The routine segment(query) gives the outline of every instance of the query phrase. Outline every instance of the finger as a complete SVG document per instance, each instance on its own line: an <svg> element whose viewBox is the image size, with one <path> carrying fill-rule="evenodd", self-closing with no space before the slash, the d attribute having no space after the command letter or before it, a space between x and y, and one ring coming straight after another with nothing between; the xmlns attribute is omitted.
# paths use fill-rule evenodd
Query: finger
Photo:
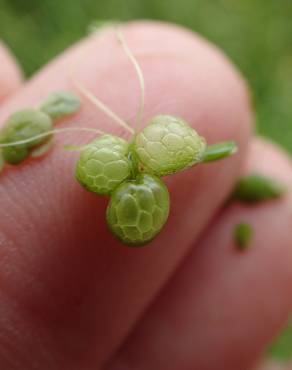
<svg viewBox="0 0 292 370"><path fill-rule="evenodd" d="M22 74L19 66L15 59L6 47L1 41L0 44L0 59L1 63L0 78L0 102L1 102L8 97L14 93L20 88L22 81Z"/></svg>
<svg viewBox="0 0 292 370"><path fill-rule="evenodd" d="M291 263L292 259L291 238L292 212L292 198L290 194L282 199L264 203L253 208L238 204L231 205L219 215L198 246L192 253L136 328L132 335L107 368L111 370L141 370L145 369L174 370L198 369L203 370L246 370L251 368L288 318L292 307L292 276ZM290 185L292 178L291 164L287 157L270 145L258 142L252 145L249 160L249 170L273 176ZM245 222L253 226L254 236L249 250L243 252L236 249L233 240L233 229L240 222Z"/></svg>
<svg viewBox="0 0 292 370"><path fill-rule="evenodd" d="M291 367L287 364L278 363L273 361L266 361L258 367L257 366L256 370L291 370Z"/></svg>
<svg viewBox="0 0 292 370"><path fill-rule="evenodd" d="M29 321L32 328L25 329L29 333L42 330L38 336L39 350L33 352L35 366L41 368L48 363L41 349L46 348L55 367L75 369L95 369L104 362L123 340L132 326L172 273L206 224L226 197L236 178L244 156L250 130L251 115L245 85L241 78L220 53L201 39L179 28L152 23L134 23L125 29L125 36L132 50L139 56L146 82L145 124L148 118L156 114L166 113L182 116L212 143L220 140L233 139L239 143L241 154L220 163L188 171L169 178L172 206L170 219L163 233L147 248L134 251L123 246L110 235L105 223L105 209L107 200L87 194L74 180L74 154L64 154L61 149L65 143L86 143L89 137L58 137L52 152L44 158L7 171L1 179L0 187L3 255L0 271L3 292L17 302L22 321ZM73 63L77 77L116 112L124 118L133 115L139 100L139 90L136 76L113 35L109 33L100 41L91 39L69 51L26 85L6 107L3 117L20 107L38 105L41 98L54 90L73 88L67 73ZM88 126L109 129L118 134L123 133L91 105L84 102L81 114L72 119L74 126ZM31 348L37 339L32 336L28 339L21 337L14 341L16 348ZM67 120L66 127L72 123Z"/></svg>

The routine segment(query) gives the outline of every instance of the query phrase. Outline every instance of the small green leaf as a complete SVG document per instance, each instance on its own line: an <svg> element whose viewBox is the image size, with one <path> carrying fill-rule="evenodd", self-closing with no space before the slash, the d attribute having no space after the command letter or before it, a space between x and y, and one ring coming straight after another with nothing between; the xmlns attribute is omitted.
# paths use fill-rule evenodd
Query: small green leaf
<svg viewBox="0 0 292 370"><path fill-rule="evenodd" d="M44 154L50 150L53 145L53 140L51 139L44 144L38 147L31 151L30 156L34 158L40 157L44 155Z"/></svg>
<svg viewBox="0 0 292 370"><path fill-rule="evenodd" d="M286 191L285 187L277 181L258 174L253 174L248 176L247 176L240 179L234 191L232 198L243 202L250 203L255 203L271 199L275 199L281 197Z"/></svg>
<svg viewBox="0 0 292 370"><path fill-rule="evenodd" d="M230 156L234 154L238 151L238 148L235 142L231 141L226 141L228 142L224 142L212 145L207 146L206 150L205 150L202 162L205 163L216 161Z"/></svg>
<svg viewBox="0 0 292 370"><path fill-rule="evenodd" d="M234 231L234 240L235 244L238 249L243 250L247 249L250 245L251 240L253 236L253 230L251 226L249 224L245 223L241 223L237 225L236 224Z"/></svg>
<svg viewBox="0 0 292 370"><path fill-rule="evenodd" d="M41 104L40 109L47 114L54 120L62 118L73 114L77 112L80 108L81 103L79 98L73 94L69 92L56 92L52 94Z"/></svg>

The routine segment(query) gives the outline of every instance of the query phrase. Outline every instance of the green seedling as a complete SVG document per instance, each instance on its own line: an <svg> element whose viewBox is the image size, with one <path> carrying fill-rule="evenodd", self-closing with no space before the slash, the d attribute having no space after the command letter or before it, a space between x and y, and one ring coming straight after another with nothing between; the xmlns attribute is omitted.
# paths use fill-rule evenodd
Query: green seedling
<svg viewBox="0 0 292 370"><path fill-rule="evenodd" d="M5 123L0 133L1 152L2 162L2 169L5 162L12 165L17 165L21 163L29 157L38 157L43 155L51 148L53 143L52 136L54 132L53 128L54 120L61 118L74 113L80 108L80 99L71 93L60 92L51 94L47 100L41 105L40 109L27 109L21 110L11 115Z"/></svg>
<svg viewBox="0 0 292 370"><path fill-rule="evenodd" d="M140 101L135 128L132 127L89 91L72 75L72 81L80 92L118 125L131 134L131 140L128 142L121 138L96 129L71 127L67 129L53 130L29 139L32 141L58 132L77 131L87 131L94 132L97 136L92 142L80 147L72 145L66 146L67 150L81 152L76 165L76 178L81 185L89 191L96 194L110 196L106 218L110 230L119 240L130 246L138 246L146 244L158 235L166 223L170 207L170 201L168 191L161 177L182 171L202 163L214 161L230 156L236 152L236 146L232 141L209 146L204 138L197 133L187 122L180 118L167 115L160 115L151 119L144 129L140 128L143 115L145 94L145 85L143 75L139 65L120 31L116 31L117 38L125 53L133 65L137 74L141 90ZM54 110L47 108L51 106L47 103L41 108L51 115ZM12 143L21 147L30 141L26 140ZM6 144L1 144L0 148L4 148Z"/></svg>

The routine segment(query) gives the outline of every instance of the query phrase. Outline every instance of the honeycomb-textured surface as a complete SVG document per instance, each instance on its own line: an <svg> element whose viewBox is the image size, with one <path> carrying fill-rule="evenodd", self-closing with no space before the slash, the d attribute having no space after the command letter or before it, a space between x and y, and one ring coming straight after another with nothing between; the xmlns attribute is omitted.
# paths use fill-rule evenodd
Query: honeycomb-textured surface
<svg viewBox="0 0 292 370"><path fill-rule="evenodd" d="M135 180L128 181L122 184L115 190L113 194L107 210L107 222L112 232L123 242L129 245L136 246L142 245L153 239L160 231L167 220L169 212L169 195L168 190L164 183L158 178L154 176L145 174L139 174Z"/></svg>
<svg viewBox="0 0 292 370"><path fill-rule="evenodd" d="M3 143L9 143L29 139L52 130L53 126L52 120L47 114L35 109L27 109L15 113L9 118L0 134L0 141ZM3 156L6 162L13 164L17 164L19 163L29 156L29 150L47 141L51 136L47 136L33 140L30 142L25 144L3 148Z"/></svg>
<svg viewBox="0 0 292 370"><path fill-rule="evenodd" d="M103 135L103 136L89 144L81 153L79 160L76 167L76 177L80 184L90 191L102 195L109 195L122 182L130 176L131 172L131 165L127 155L128 154L129 144L124 140L118 137L110 135Z"/></svg>
<svg viewBox="0 0 292 370"><path fill-rule="evenodd" d="M178 118L170 116L156 116L136 137L134 147L139 160L142 166L142 170L160 176L172 174L189 167L200 162L206 147L206 143L204 139L198 135L196 131L189 126L186 122Z"/></svg>

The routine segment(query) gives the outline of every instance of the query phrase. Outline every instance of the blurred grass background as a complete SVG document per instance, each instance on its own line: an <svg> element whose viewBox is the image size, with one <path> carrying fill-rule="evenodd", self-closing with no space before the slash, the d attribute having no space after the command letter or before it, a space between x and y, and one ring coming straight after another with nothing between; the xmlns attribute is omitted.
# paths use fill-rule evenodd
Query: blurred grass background
<svg viewBox="0 0 292 370"><path fill-rule="evenodd" d="M292 0L138 0L32 0L0 0L0 36L11 48L18 58L27 76L32 74L50 59L84 35L89 23L97 19L114 19L129 20L135 18L150 18L175 22L188 27L200 33L223 49L240 69L249 81L252 88L257 114L257 127L259 133L271 137L292 153Z"/></svg>
<svg viewBox="0 0 292 370"><path fill-rule="evenodd" d="M148 18L178 23L198 32L221 47L247 78L252 88L257 115L257 130L261 134L272 138L292 153L292 0L129 0L0 0L0 36L10 47L17 57L27 76L31 76L39 68L65 48L83 36L92 21L107 19L130 20L136 18ZM292 356L292 328L287 330L270 352L275 357L286 359Z"/></svg>

